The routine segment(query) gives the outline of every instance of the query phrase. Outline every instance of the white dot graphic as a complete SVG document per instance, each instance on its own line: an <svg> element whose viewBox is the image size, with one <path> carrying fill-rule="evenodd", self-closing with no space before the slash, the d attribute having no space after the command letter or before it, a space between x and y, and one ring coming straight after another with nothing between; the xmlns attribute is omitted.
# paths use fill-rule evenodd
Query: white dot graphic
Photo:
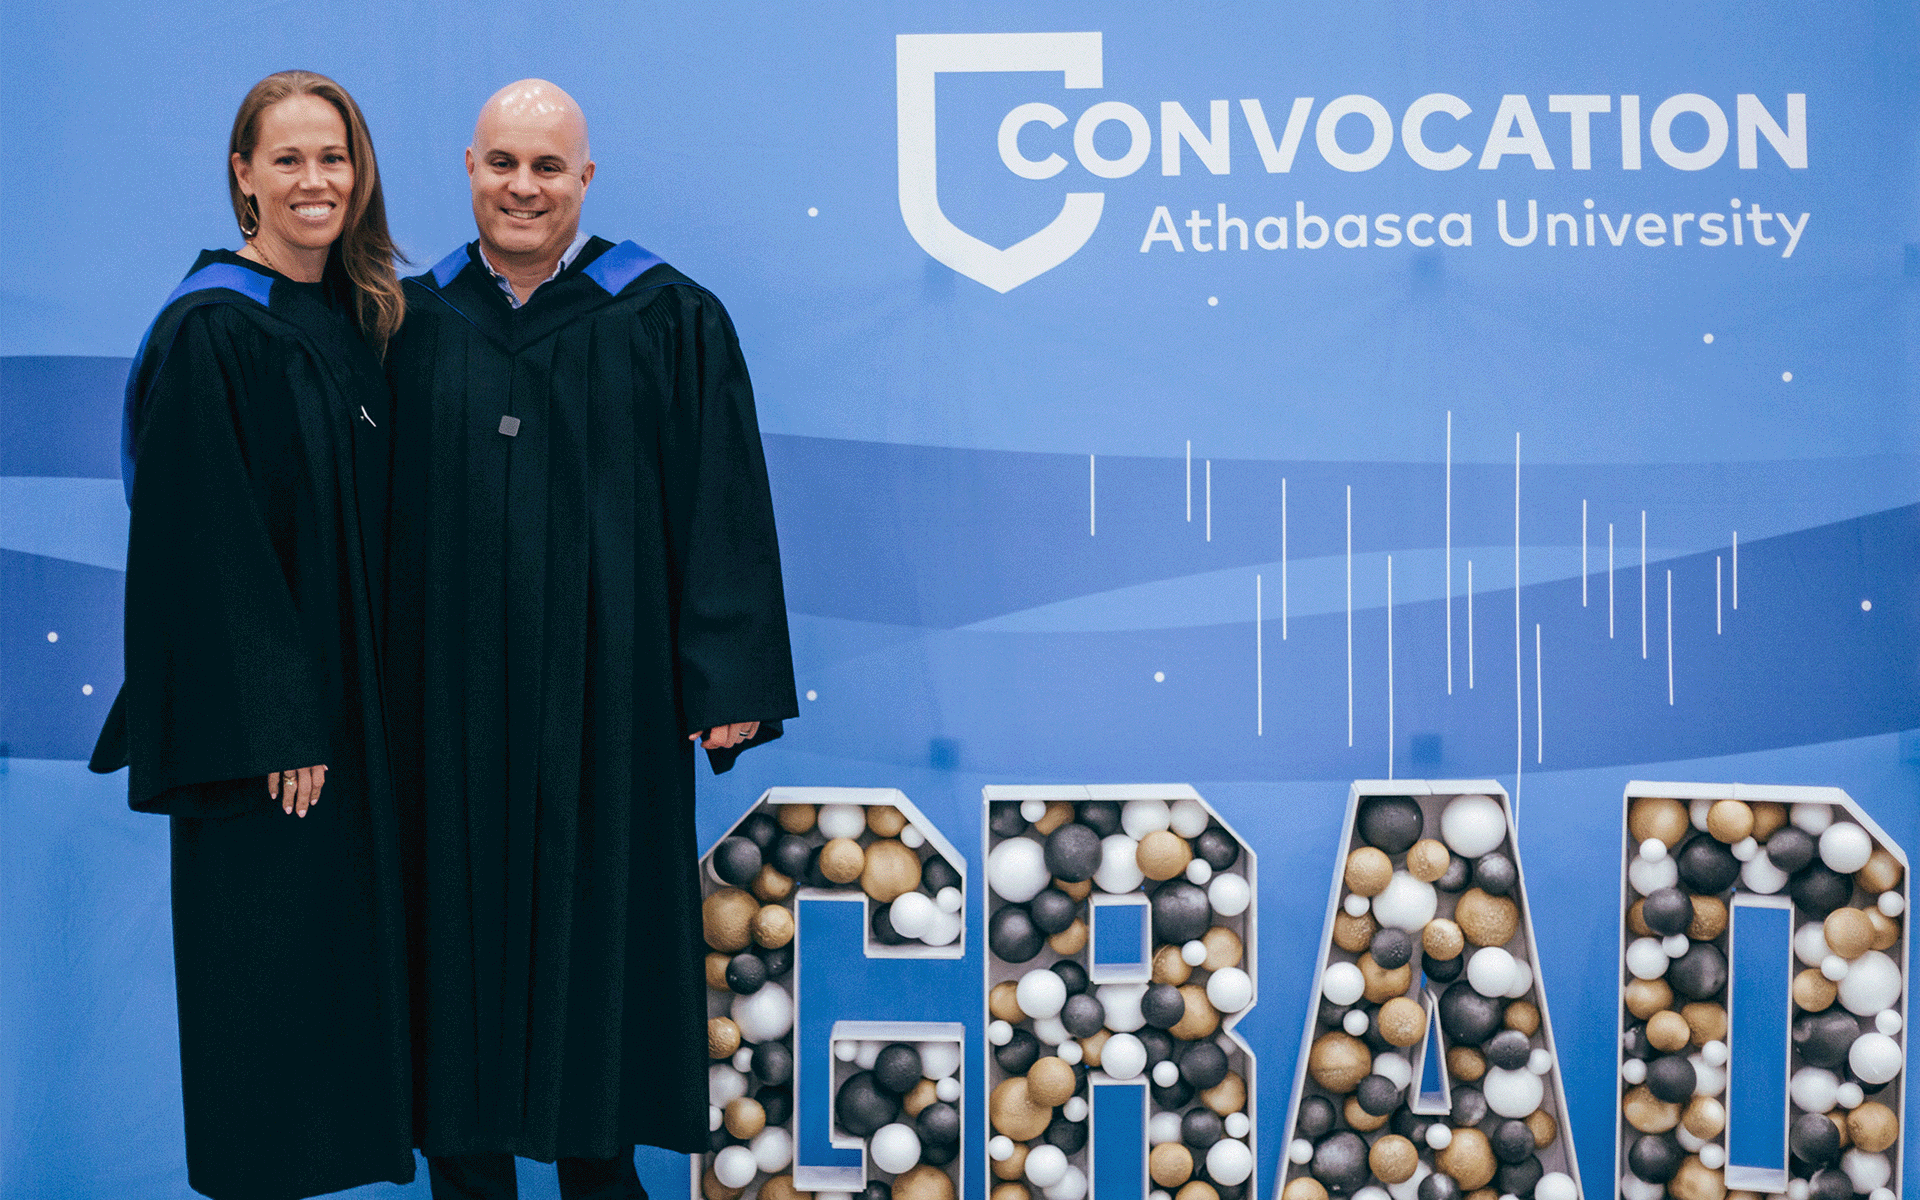
<svg viewBox="0 0 1920 1200"><path fill-rule="evenodd" d="M1714 341L1714 335L1711 333L1707 333L1703 335L1703 342L1707 344L1712 344Z"/></svg>
<svg viewBox="0 0 1920 1200"><path fill-rule="evenodd" d="M1209 306L1217 306L1219 302L1217 296L1210 296L1207 301Z"/></svg>
<svg viewBox="0 0 1920 1200"><path fill-rule="evenodd" d="M1870 599L1863 599L1860 606L1863 611L1871 611L1872 607L1872 603Z"/></svg>
<svg viewBox="0 0 1920 1200"><path fill-rule="evenodd" d="M1793 378L1793 375L1791 371L1783 372L1781 377L1783 382L1792 382Z"/></svg>
<svg viewBox="0 0 1920 1200"><path fill-rule="evenodd" d="M84 695L89 696L93 694L93 688L91 684L83 684L81 690Z"/></svg>
<svg viewBox="0 0 1920 1200"><path fill-rule="evenodd" d="M1164 682L1165 678L1165 673L1161 671L1156 671L1153 676L1155 683Z"/></svg>
<svg viewBox="0 0 1920 1200"><path fill-rule="evenodd" d="M59 639L58 633L54 631L50 631L47 635L47 639L49 643L56 643Z"/></svg>
<svg viewBox="0 0 1920 1200"><path fill-rule="evenodd" d="M806 214L810 217L817 217L819 214L819 209L816 207L809 207Z"/></svg>
<svg viewBox="0 0 1920 1200"><path fill-rule="evenodd" d="M809 689L805 694L807 701L816 701L818 697L817 690Z"/></svg>

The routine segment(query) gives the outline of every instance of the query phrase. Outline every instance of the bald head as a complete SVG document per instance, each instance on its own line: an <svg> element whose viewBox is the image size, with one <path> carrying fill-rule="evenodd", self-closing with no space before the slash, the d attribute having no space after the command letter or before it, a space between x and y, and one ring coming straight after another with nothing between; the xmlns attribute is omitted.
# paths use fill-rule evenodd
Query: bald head
<svg viewBox="0 0 1920 1200"><path fill-rule="evenodd" d="M500 88L483 106L476 122L472 148L478 151L501 132L500 126L518 130L538 130L552 132L567 146L572 165L582 169L590 160L588 134L584 115L577 103L566 91L550 81L530 77Z"/></svg>
<svg viewBox="0 0 1920 1200"><path fill-rule="evenodd" d="M528 78L503 87L482 107L466 157L478 234L488 258L519 290L522 276L537 282L550 276L578 231L583 196L594 175L585 120L575 100L553 82Z"/></svg>

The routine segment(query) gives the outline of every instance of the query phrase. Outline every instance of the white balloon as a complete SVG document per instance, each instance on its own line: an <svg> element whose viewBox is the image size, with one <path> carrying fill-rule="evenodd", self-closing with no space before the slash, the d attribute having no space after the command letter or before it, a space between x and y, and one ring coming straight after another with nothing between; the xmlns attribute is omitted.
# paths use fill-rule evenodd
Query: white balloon
<svg viewBox="0 0 1920 1200"><path fill-rule="evenodd" d="M1725 1067L1713 1065L1701 1054L1697 1053L1689 1056L1689 1062L1694 1068L1696 1078L1695 1095L1718 1096L1725 1091L1727 1080L1727 1072Z"/></svg>
<svg viewBox="0 0 1920 1200"><path fill-rule="evenodd" d="M1853 960L1845 977L1839 984L1838 997L1840 1004L1855 1015L1872 1016L1897 1004L1901 990L1901 972L1894 960L1881 951L1869 950Z"/></svg>
<svg viewBox="0 0 1920 1200"><path fill-rule="evenodd" d="M1792 1075L1789 1086L1790 1096L1794 1105L1809 1113L1827 1113L1836 1106L1839 1080L1833 1072L1819 1067L1803 1067Z"/></svg>
<svg viewBox="0 0 1920 1200"><path fill-rule="evenodd" d="M991 851L988 857L987 871L989 886L996 894L1013 903L1025 903L1046 888L1052 877L1045 863L1044 850L1040 842L1020 836L1003 841Z"/></svg>
<svg viewBox="0 0 1920 1200"><path fill-rule="evenodd" d="M907 1124L896 1122L882 1127L873 1134L869 1142L869 1152L875 1166L890 1174L900 1174L917 1165L921 1151L921 1145L916 1131Z"/></svg>
<svg viewBox="0 0 1920 1200"><path fill-rule="evenodd" d="M1690 940L1684 932L1665 936L1661 941L1663 952L1671 959L1682 957L1688 950L1691 944Z"/></svg>
<svg viewBox="0 0 1920 1200"><path fill-rule="evenodd" d="M1212 1181L1231 1187L1241 1184L1250 1177L1253 1167L1253 1157L1246 1143L1235 1139L1223 1138L1209 1149L1206 1156L1207 1175Z"/></svg>
<svg viewBox="0 0 1920 1200"><path fill-rule="evenodd" d="M1131 1033L1140 1029L1146 1023L1140 1007L1148 984L1106 984L1095 989L1095 997L1103 1006L1106 1027L1118 1033Z"/></svg>
<svg viewBox="0 0 1920 1200"><path fill-rule="evenodd" d="M1426 1141L1429 1147L1436 1150L1444 1150L1450 1145L1452 1136L1451 1128L1441 1122L1437 1121L1427 1129Z"/></svg>
<svg viewBox="0 0 1920 1200"><path fill-rule="evenodd" d="M936 1081L935 1086L936 1099L946 1103L957 1103L961 1099L962 1088L959 1080L953 1076Z"/></svg>
<svg viewBox="0 0 1920 1200"><path fill-rule="evenodd" d="M1169 828L1178 835L1188 839L1197 838L1208 826L1210 818L1205 806L1198 800L1187 798L1171 803L1169 815Z"/></svg>
<svg viewBox="0 0 1920 1200"><path fill-rule="evenodd" d="M1644 1082L1647 1074L1647 1065L1645 1060L1634 1058L1627 1058L1623 1063L1621 1069L1621 1076L1624 1082L1631 1086L1637 1086Z"/></svg>
<svg viewBox="0 0 1920 1200"><path fill-rule="evenodd" d="M1877 1087L1890 1081L1899 1074L1903 1057L1900 1046L1891 1037L1876 1031L1862 1034L1851 1045L1848 1055L1848 1064L1854 1074L1864 1085Z"/></svg>
<svg viewBox="0 0 1920 1200"><path fill-rule="evenodd" d="M1109 1038L1102 1049L1102 1070L1111 1078L1124 1081L1138 1077L1147 1065L1147 1051L1139 1039L1129 1032L1115 1033Z"/></svg>
<svg viewBox="0 0 1920 1200"><path fill-rule="evenodd" d="M1226 967L1212 973L1206 985L1207 997L1216 1010L1224 1014L1241 1011L1251 1003L1253 994L1253 983L1246 971L1237 967Z"/></svg>
<svg viewBox="0 0 1920 1200"><path fill-rule="evenodd" d="M1806 966L1817 968L1833 952L1826 943L1822 922L1810 921L1794 933L1792 944L1795 956Z"/></svg>
<svg viewBox="0 0 1920 1200"><path fill-rule="evenodd" d="M1083 1060L1084 1052L1079 1042L1069 1037L1055 1044L1055 1055L1070 1065L1077 1065Z"/></svg>
<svg viewBox="0 0 1920 1200"><path fill-rule="evenodd" d="M1419 1183L1432 1174L1431 1169L1422 1162L1417 1166L1413 1175L1401 1183L1386 1186L1392 1200L1417 1200ZM1444 1125L1437 1123L1430 1128L1445 1129Z"/></svg>
<svg viewBox="0 0 1920 1200"><path fill-rule="evenodd" d="M749 1072L752 1066L753 1048L748 1045L742 1045L735 1053L731 1060L733 1067L742 1072Z"/></svg>
<svg viewBox="0 0 1920 1200"><path fill-rule="evenodd" d="M1897 1035L1903 1027L1903 1019L1900 1013L1892 1008L1887 1008L1875 1015L1875 1025L1878 1031L1889 1036Z"/></svg>
<svg viewBox="0 0 1920 1200"><path fill-rule="evenodd" d="M963 906L964 898L960 888L949 886L940 889L935 898L936 905L944 912L953 913L958 913Z"/></svg>
<svg viewBox="0 0 1920 1200"><path fill-rule="evenodd" d="M1043 1046L1055 1046L1072 1042L1063 1022L1058 1016L1036 1018L1033 1023L1033 1034Z"/></svg>
<svg viewBox="0 0 1920 1200"><path fill-rule="evenodd" d="M1474 952L1468 961L1466 969L1467 980L1474 990L1484 996L1492 998L1504 997L1513 981L1516 964L1512 954L1498 947L1485 947Z"/></svg>
<svg viewBox="0 0 1920 1200"><path fill-rule="evenodd" d="M817 828L828 839L843 838L856 839L867 829L864 807L853 804L829 804L821 807L817 816Z"/></svg>
<svg viewBox="0 0 1920 1200"><path fill-rule="evenodd" d="M1155 1113L1149 1121L1148 1138L1150 1146L1182 1141L1181 1115L1177 1112L1169 1111L1161 1111Z"/></svg>
<svg viewBox="0 0 1920 1200"><path fill-rule="evenodd" d="M1383 1186L1374 1185L1363 1187L1352 1193L1351 1200L1390 1200L1389 1194Z"/></svg>
<svg viewBox="0 0 1920 1200"><path fill-rule="evenodd" d="M726 1063L717 1063L709 1066L709 1098L712 1105L722 1109L734 1100L746 1095L749 1089L749 1082L745 1074Z"/></svg>
<svg viewBox="0 0 1920 1200"><path fill-rule="evenodd" d="M1482 1092L1489 1108L1499 1115L1513 1119L1525 1118L1539 1108L1544 1098L1544 1084L1541 1077L1524 1068L1512 1069L1489 1067L1481 1082Z"/></svg>
<svg viewBox="0 0 1920 1200"><path fill-rule="evenodd" d="M1198 940L1186 942L1181 948L1181 959L1189 966L1198 966L1204 963L1209 953L1204 943Z"/></svg>
<svg viewBox="0 0 1920 1200"><path fill-rule="evenodd" d="M1185 871L1186 878L1191 882L1199 886L1206 886L1211 880L1213 873L1213 868L1206 860L1197 857L1190 861Z"/></svg>
<svg viewBox="0 0 1920 1200"><path fill-rule="evenodd" d="M905 846L911 849L918 849L924 845L926 840L925 835L917 826L910 824L904 826L897 839Z"/></svg>
<svg viewBox="0 0 1920 1200"><path fill-rule="evenodd" d="M1463 795L1455 798L1443 809L1440 820L1442 839L1453 852L1472 859L1497 849L1505 840L1507 831L1504 809L1489 795Z"/></svg>
<svg viewBox="0 0 1920 1200"><path fill-rule="evenodd" d="M1121 814L1121 827L1127 835L1136 840L1143 838L1147 833L1168 829L1171 821L1171 808L1164 800L1141 799L1124 802Z"/></svg>
<svg viewBox="0 0 1920 1200"><path fill-rule="evenodd" d="M1762 848L1746 860L1741 868L1740 877L1742 883L1748 890L1765 895L1777 894L1785 888L1790 880L1789 875L1774 864Z"/></svg>
<svg viewBox="0 0 1920 1200"><path fill-rule="evenodd" d="M1882 914L1890 918L1897 918L1905 911L1905 898L1897 892L1890 890L1880 894L1875 904Z"/></svg>
<svg viewBox="0 0 1920 1200"><path fill-rule="evenodd" d="M713 1159L713 1169L716 1177L720 1183L729 1188L743 1188L751 1183L758 1169L752 1151L744 1144L725 1147Z"/></svg>
<svg viewBox="0 0 1920 1200"><path fill-rule="evenodd" d="M1016 988L1016 1003L1022 1012L1035 1019L1055 1017L1062 1011L1067 997L1065 984L1059 974L1047 968L1036 968L1026 972L1020 979Z"/></svg>
<svg viewBox="0 0 1920 1200"><path fill-rule="evenodd" d="M1394 872L1385 889L1372 900L1372 913L1379 925L1413 932L1421 930L1434 916L1437 909L1438 893L1432 884L1415 878L1403 869Z"/></svg>
<svg viewBox="0 0 1920 1200"><path fill-rule="evenodd" d="M768 981L752 994L735 996L729 1013L746 1041L754 1043L779 1040L791 1030L794 1018L792 999L784 986Z"/></svg>
<svg viewBox="0 0 1920 1200"><path fill-rule="evenodd" d="M937 1040L919 1043L918 1048L921 1056L923 1076L937 1081L954 1075L962 1064L963 1050L960 1041Z"/></svg>
<svg viewBox="0 0 1920 1200"><path fill-rule="evenodd" d="M1042 1189L1045 1200L1082 1200L1087 1194L1089 1186L1087 1175L1077 1167L1069 1165L1061 1179L1057 1183Z"/></svg>
<svg viewBox="0 0 1920 1200"><path fill-rule="evenodd" d="M1505 997L1517 999L1527 995L1533 986L1533 973L1529 963L1516 958L1514 962L1513 976L1505 993Z"/></svg>
<svg viewBox="0 0 1920 1200"><path fill-rule="evenodd" d="M1573 1180L1568 1174L1556 1170L1543 1175L1536 1185L1534 1193L1535 1200L1577 1200L1578 1190Z"/></svg>
<svg viewBox="0 0 1920 1200"><path fill-rule="evenodd" d="M1797 803L1790 808L1790 819L1793 824L1808 833L1819 836L1834 822L1834 811L1832 806L1824 803Z"/></svg>
<svg viewBox="0 0 1920 1200"><path fill-rule="evenodd" d="M1841 1168L1853 1185L1856 1194L1870 1193L1876 1189L1887 1186L1891 1179L1891 1162L1885 1154L1862 1151L1856 1147L1848 1150L1842 1155Z"/></svg>
<svg viewBox="0 0 1920 1200"><path fill-rule="evenodd" d="M1036 799L1029 799L1021 803L1020 810L1022 818L1030 823L1039 821L1045 814L1047 806L1045 801Z"/></svg>
<svg viewBox="0 0 1920 1200"><path fill-rule="evenodd" d="M1712 807L1715 802L1711 799L1703 798L1696 798L1689 803L1689 819L1694 828L1704 832L1708 826L1708 818Z"/></svg>
<svg viewBox="0 0 1920 1200"><path fill-rule="evenodd" d="M1350 916L1357 918L1369 914L1371 907L1371 901L1367 897L1351 892L1342 903L1343 910Z"/></svg>
<svg viewBox="0 0 1920 1200"><path fill-rule="evenodd" d="M1412 1081L1412 1068L1408 1059L1398 1053L1380 1053L1373 1058L1372 1072L1386 1078L1398 1088L1405 1089Z"/></svg>
<svg viewBox="0 0 1920 1200"><path fill-rule="evenodd" d="M793 1157L793 1146L791 1134L784 1127L770 1126L765 1128L748 1143L758 1169L768 1174L777 1174L783 1171L791 1164Z"/></svg>
<svg viewBox="0 0 1920 1200"><path fill-rule="evenodd" d="M1651 861L1637 858L1629 865L1628 874L1629 882L1635 891L1642 895L1649 895L1662 888L1674 886L1679 878L1677 865L1670 856L1657 861Z"/></svg>
<svg viewBox="0 0 1920 1200"><path fill-rule="evenodd" d="M1180 1077L1178 1066L1170 1060L1164 1060L1154 1065L1150 1073L1150 1077L1153 1083L1162 1088L1171 1087Z"/></svg>
<svg viewBox="0 0 1920 1200"><path fill-rule="evenodd" d="M1620 1190L1623 1200L1664 1200L1666 1190L1664 1185L1643 1180L1629 1172L1621 1178Z"/></svg>
<svg viewBox="0 0 1920 1200"><path fill-rule="evenodd" d="M1244 876L1227 872L1214 875L1207 888L1210 905L1218 916L1229 917L1236 916L1246 911L1251 901L1251 890Z"/></svg>
<svg viewBox="0 0 1920 1200"><path fill-rule="evenodd" d="M1629 944L1626 951L1626 964L1629 971L1634 977L1645 980L1658 979L1665 974L1669 961L1660 939L1652 937L1641 937Z"/></svg>
<svg viewBox="0 0 1920 1200"><path fill-rule="evenodd" d="M724 1115L720 1107L710 1105L709 1122L710 1132L719 1130L723 1122Z"/></svg>
<svg viewBox="0 0 1920 1200"><path fill-rule="evenodd" d="M1242 1139L1246 1138L1251 1128L1250 1120L1244 1112L1235 1112L1224 1118L1224 1126L1227 1136Z"/></svg>
<svg viewBox="0 0 1920 1200"><path fill-rule="evenodd" d="M1759 843L1753 837L1749 836L1733 843L1730 849L1735 859L1744 863L1753 860L1760 852Z"/></svg>
<svg viewBox="0 0 1920 1200"><path fill-rule="evenodd" d="M1864 1090L1859 1083L1850 1081L1840 1085L1836 1090L1836 1103L1838 1107L1849 1110L1860 1106L1864 1101Z"/></svg>
<svg viewBox="0 0 1920 1200"><path fill-rule="evenodd" d="M1062 1106L1062 1114L1068 1122L1077 1123L1086 1119L1089 1109L1087 1100L1079 1096L1072 1096Z"/></svg>
<svg viewBox="0 0 1920 1200"><path fill-rule="evenodd" d="M931 946L943 946L950 945L960 937L964 927L964 916L956 910L941 910L936 911L931 927L921 936L921 940Z"/></svg>
<svg viewBox="0 0 1920 1200"><path fill-rule="evenodd" d="M1362 1037L1366 1034L1371 1025L1371 1021L1366 1010L1359 1008L1355 1008L1348 1011L1342 1018L1342 1027L1349 1035L1357 1038Z"/></svg>
<svg viewBox="0 0 1920 1200"><path fill-rule="evenodd" d="M1012 1038L1013 1028L1009 1022L1002 1020L995 1020L987 1027L987 1038L991 1045L1003 1046L1008 1044Z"/></svg>
<svg viewBox="0 0 1920 1200"><path fill-rule="evenodd" d="M1024 1171L1029 1183L1044 1189L1059 1183L1065 1176L1069 1163L1064 1152L1059 1147L1049 1144L1042 1144L1032 1148L1027 1157Z"/></svg>
<svg viewBox="0 0 1920 1200"><path fill-rule="evenodd" d="M1641 842L1638 849L1638 857L1651 862L1656 862L1666 858L1669 852L1667 845L1658 838L1649 837Z"/></svg>
<svg viewBox="0 0 1920 1200"><path fill-rule="evenodd" d="M1101 862L1094 875L1094 882L1102 891L1112 894L1124 894L1137 890L1146 879L1137 862L1137 844L1134 839L1123 833L1115 833L1103 839L1101 845Z"/></svg>
<svg viewBox="0 0 1920 1200"><path fill-rule="evenodd" d="M1726 1149L1718 1143L1705 1143L1697 1150L1702 1164L1710 1170L1719 1170L1725 1166L1726 1158Z"/></svg>
<svg viewBox="0 0 1920 1200"><path fill-rule="evenodd" d="M858 1043L854 1062L861 1070L871 1070L876 1063L878 1055L884 1047L884 1043L874 1040L864 1040Z"/></svg>
<svg viewBox="0 0 1920 1200"><path fill-rule="evenodd" d="M1351 1005L1361 998L1365 990L1365 978L1359 966L1353 962L1339 961L1327 965L1322 975L1321 988L1322 995L1329 1003L1339 1006Z"/></svg>
<svg viewBox="0 0 1920 1200"><path fill-rule="evenodd" d="M1288 1154L1289 1161L1298 1165L1305 1165L1311 1161L1314 1148L1311 1142L1303 1138L1297 1138L1290 1143Z"/></svg>
<svg viewBox="0 0 1920 1200"><path fill-rule="evenodd" d="M932 928L940 913L933 899L922 892L913 891L901 894L893 901L889 910L889 918L894 929L905 938L919 939Z"/></svg>
<svg viewBox="0 0 1920 1200"><path fill-rule="evenodd" d="M1526 1069L1536 1075L1545 1076L1553 1067L1553 1056L1543 1047L1536 1047L1530 1053Z"/></svg>

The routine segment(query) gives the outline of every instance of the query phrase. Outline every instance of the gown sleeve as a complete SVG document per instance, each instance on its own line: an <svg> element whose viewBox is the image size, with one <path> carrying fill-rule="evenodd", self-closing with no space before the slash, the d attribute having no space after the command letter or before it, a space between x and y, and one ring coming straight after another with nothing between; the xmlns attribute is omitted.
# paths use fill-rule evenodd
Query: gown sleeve
<svg viewBox="0 0 1920 1200"><path fill-rule="evenodd" d="M760 733L744 746L707 752L715 773L726 771L742 749L780 737L782 719L798 714L772 501L749 378L732 324L716 299L694 288L674 288L681 318L675 325L673 401L665 460L669 529L676 542L671 548L678 577L675 649L679 670L682 710L690 732L732 722L761 721Z"/></svg>
<svg viewBox="0 0 1920 1200"><path fill-rule="evenodd" d="M136 810L182 816L222 816L267 806L266 774L329 761L319 672L303 636L294 598L291 506L300 467L286 374L276 368L268 334L231 304L198 307L184 317L170 346L149 349L166 355L130 418L129 441L136 468L132 495L125 611L125 680L89 765L100 773L130 765L129 803Z"/></svg>

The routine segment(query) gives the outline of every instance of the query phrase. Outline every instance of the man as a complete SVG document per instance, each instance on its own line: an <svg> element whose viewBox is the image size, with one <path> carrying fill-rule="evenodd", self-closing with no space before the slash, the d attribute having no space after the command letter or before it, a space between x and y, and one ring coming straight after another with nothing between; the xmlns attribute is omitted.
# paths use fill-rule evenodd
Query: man
<svg viewBox="0 0 1920 1200"><path fill-rule="evenodd" d="M797 711L772 511L750 386L731 322L713 295L638 246L579 234L581 201L595 174L581 109L555 84L530 79L503 88L482 109L466 159L479 238L407 284L408 320L389 357L396 393L389 662L401 804L411 819L417 1137L430 1162L435 1199L513 1195L514 1154L558 1163L563 1197L643 1197L632 1163L636 1141L697 1153L707 1142L705 1007L694 821L693 740L722 772L745 746L772 740Z"/></svg>

